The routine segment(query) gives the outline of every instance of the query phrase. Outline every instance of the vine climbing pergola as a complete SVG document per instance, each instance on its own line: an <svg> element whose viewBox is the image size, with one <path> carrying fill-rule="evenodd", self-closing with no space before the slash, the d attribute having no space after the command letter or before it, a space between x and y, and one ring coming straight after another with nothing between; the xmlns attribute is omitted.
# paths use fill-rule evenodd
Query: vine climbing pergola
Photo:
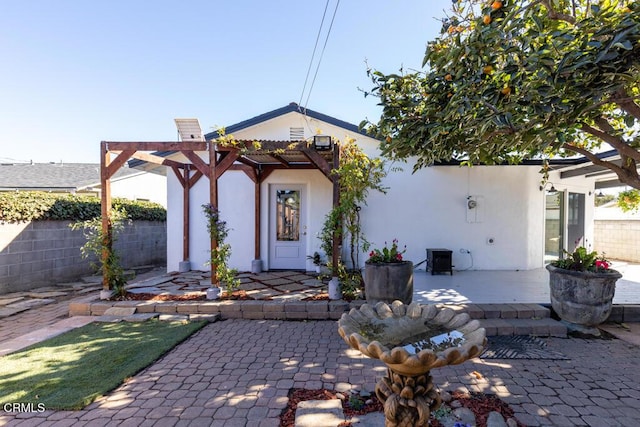
<svg viewBox="0 0 640 427"><path fill-rule="evenodd" d="M340 150L338 144L333 144L329 150L316 150L307 140L293 141L236 141L232 144L219 144L214 140L204 141L161 142L122 142L102 141L100 145L101 206L103 245L103 261L112 250L112 225L110 215L112 206L110 181L112 176L131 159L170 168L183 188L183 237L182 241L183 253L183 260L189 260L189 238L190 190L203 176L209 180L209 201L212 206L218 208L218 180L226 171L240 171L245 173L254 184L254 259L260 259L261 250L260 241L261 196L260 188L265 179L274 171L280 169L288 170L311 169L319 170L333 185L333 208L339 204L339 177L333 172L339 168ZM333 234L333 256L332 265L337 269L339 253L339 235ZM174 154L182 154L186 160L175 160L167 157ZM110 290L110 284L103 274L103 290ZM211 248L217 247L218 242L212 237ZM215 278L212 274L212 285Z"/></svg>

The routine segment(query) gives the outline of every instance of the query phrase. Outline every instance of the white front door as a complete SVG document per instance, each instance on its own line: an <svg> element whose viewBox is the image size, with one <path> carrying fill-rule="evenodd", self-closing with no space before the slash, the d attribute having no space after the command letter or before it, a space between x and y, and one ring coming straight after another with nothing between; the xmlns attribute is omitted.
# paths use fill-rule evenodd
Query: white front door
<svg viewBox="0 0 640 427"><path fill-rule="evenodd" d="M279 184L270 186L269 229L269 269L289 269L302 270L306 268L306 255L307 227L304 220L306 207L306 194L302 185L293 185Z"/></svg>

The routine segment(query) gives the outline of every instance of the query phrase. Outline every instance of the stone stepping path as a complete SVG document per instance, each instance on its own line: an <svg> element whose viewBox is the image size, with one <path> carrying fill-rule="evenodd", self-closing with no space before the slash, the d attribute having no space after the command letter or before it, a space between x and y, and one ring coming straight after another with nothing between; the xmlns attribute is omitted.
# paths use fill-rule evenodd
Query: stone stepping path
<svg viewBox="0 0 640 427"><path fill-rule="evenodd" d="M267 272L256 274L246 272L237 274L241 284L238 289L245 292L248 297L258 300L298 301L327 292L327 284L320 280L312 273L308 274L295 271L283 271L281 272ZM168 274L131 284L127 286L128 292L135 294L145 294L173 296L190 295L204 296L211 285L210 280L210 272L194 270L186 273L174 274Z"/></svg>

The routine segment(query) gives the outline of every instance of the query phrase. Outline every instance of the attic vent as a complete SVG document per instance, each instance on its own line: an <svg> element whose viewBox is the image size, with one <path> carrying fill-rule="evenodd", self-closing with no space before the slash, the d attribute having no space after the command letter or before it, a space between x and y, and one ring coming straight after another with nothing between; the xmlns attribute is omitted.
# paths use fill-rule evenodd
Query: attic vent
<svg viewBox="0 0 640 427"><path fill-rule="evenodd" d="M290 127L290 141L299 141L304 139L304 128L302 127Z"/></svg>
<svg viewBox="0 0 640 427"><path fill-rule="evenodd" d="M198 119L192 118L176 118L174 120L178 129L181 141L185 142L192 141L205 141L199 124Z"/></svg>

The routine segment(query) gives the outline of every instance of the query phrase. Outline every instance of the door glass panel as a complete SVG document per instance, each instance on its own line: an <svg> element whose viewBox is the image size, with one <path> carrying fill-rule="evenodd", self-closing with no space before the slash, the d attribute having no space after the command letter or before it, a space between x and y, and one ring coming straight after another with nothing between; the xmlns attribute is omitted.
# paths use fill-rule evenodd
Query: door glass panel
<svg viewBox="0 0 640 427"><path fill-rule="evenodd" d="M568 242L568 248L569 252L573 252L576 247L583 246L585 245L584 237L585 221L585 195L580 193L569 193L568 196L567 222Z"/></svg>
<svg viewBox="0 0 640 427"><path fill-rule="evenodd" d="M545 262L561 257L563 245L563 220L563 193L560 192L546 193L545 226Z"/></svg>
<svg viewBox="0 0 640 427"><path fill-rule="evenodd" d="M300 191L294 190L277 190L276 195L276 237L278 241L299 241L300 234L299 225L300 201Z"/></svg>

